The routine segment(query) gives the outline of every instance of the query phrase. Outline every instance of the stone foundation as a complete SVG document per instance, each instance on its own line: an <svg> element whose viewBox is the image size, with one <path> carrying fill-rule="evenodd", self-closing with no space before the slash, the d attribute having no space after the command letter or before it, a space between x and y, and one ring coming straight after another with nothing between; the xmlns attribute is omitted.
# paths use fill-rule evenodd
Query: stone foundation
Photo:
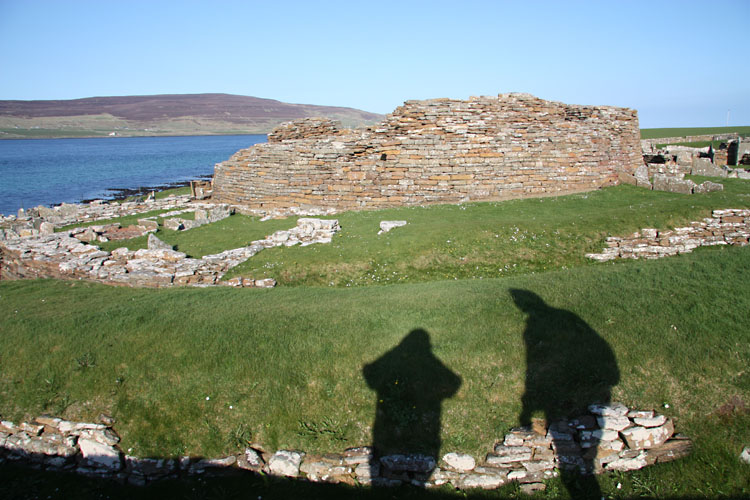
<svg viewBox="0 0 750 500"><path fill-rule="evenodd" d="M309 218L299 218L296 227L285 231L278 231L263 240L252 241L249 245L196 259L187 257L185 253L172 250L169 246L150 236L148 249L131 251L126 248L119 248L107 253L92 244L85 244L76 237L90 231L94 235L100 234L91 229L75 229L65 232L13 238L0 242L0 279L48 278L67 279L80 279L108 284L144 287L166 287L180 285L205 286L223 284L234 286L273 287L276 283L274 279L256 280L243 280L221 283L221 279L226 272L264 249L279 246L307 245L315 243L328 243L340 228L337 220L325 220Z"/></svg>
<svg viewBox="0 0 750 500"><path fill-rule="evenodd" d="M298 207L332 208L337 210L372 209L397 206L465 202L554 195L591 190L618 183L618 173L632 174L642 162L637 114L633 110L611 107L578 106L546 101L526 94L503 94L496 97L480 97L464 101L445 99L407 102L377 126L351 131L339 131L335 124L321 120L309 120L284 125L269 135L269 143L242 150L215 168L213 197L217 202L263 210Z"/></svg>
<svg viewBox="0 0 750 500"><path fill-rule="evenodd" d="M607 246L601 254L586 254L588 258L602 262L622 258L636 259L641 258L652 259L684 253L688 253L700 246L723 245L747 245L750 240L750 209L728 209L726 210L713 210L711 218L706 218L698 222L691 222L689 226L663 231L651 228L641 230L628 237L610 237L606 240Z"/></svg>

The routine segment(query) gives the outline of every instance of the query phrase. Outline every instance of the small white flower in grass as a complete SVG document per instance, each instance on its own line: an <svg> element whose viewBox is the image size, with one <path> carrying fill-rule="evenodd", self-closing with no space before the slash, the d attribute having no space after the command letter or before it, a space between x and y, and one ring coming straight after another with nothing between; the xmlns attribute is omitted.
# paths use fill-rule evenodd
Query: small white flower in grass
<svg viewBox="0 0 750 500"><path fill-rule="evenodd" d="M229 407L230 410L234 408L233 407L231 404Z"/></svg>
<svg viewBox="0 0 750 500"><path fill-rule="evenodd" d="M667 409L671 406L667 403L664 403L663 406L666 410Z"/></svg>
<svg viewBox="0 0 750 500"><path fill-rule="evenodd" d="M205 400L208 401L210 400L210 397L208 396L206 396Z"/></svg>

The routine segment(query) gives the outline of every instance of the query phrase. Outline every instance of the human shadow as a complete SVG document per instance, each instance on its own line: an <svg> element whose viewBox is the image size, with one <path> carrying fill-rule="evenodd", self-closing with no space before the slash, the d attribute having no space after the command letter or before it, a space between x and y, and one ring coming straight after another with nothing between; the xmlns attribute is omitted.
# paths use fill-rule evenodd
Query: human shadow
<svg viewBox="0 0 750 500"><path fill-rule="evenodd" d="M522 397L522 410L519 418L521 426L531 426L533 413L542 412L547 423L564 422L567 417L584 414L590 404L605 404L610 402L611 388L619 382L619 371L614 353L605 340L577 315L569 311L548 306L537 294L526 290L512 289L510 293L517 307L527 314L524 340L526 351L525 391ZM601 492L597 481L593 475L598 441L588 442L588 449L583 449L571 437L568 425L554 425L550 429L552 444L558 458L562 481L573 498L601 498ZM596 429L596 424L578 422Z"/></svg>
<svg viewBox="0 0 750 500"><path fill-rule="evenodd" d="M426 476L434 469L441 443L441 406L443 400L453 396L461 386L461 378L447 367L433 354L429 334L424 330L415 328L398 345L371 363L364 366L362 372L367 383L377 394L376 414L373 429L372 447L378 455L405 454L421 454L435 459L417 467L418 471L412 470Z"/></svg>

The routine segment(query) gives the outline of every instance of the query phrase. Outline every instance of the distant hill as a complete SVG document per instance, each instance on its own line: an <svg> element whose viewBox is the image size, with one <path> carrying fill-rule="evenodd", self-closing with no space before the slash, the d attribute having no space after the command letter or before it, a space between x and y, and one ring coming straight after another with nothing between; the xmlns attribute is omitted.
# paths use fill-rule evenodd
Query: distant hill
<svg viewBox="0 0 750 500"><path fill-rule="evenodd" d="M346 127L354 127L379 122L384 116L352 108L285 103L276 100L228 94L175 94L169 95L98 97L70 100L37 100L33 101L7 100L0 101L0 138L98 137L106 136L201 135L230 134L265 134L282 122L310 116L321 116L339 120Z"/></svg>

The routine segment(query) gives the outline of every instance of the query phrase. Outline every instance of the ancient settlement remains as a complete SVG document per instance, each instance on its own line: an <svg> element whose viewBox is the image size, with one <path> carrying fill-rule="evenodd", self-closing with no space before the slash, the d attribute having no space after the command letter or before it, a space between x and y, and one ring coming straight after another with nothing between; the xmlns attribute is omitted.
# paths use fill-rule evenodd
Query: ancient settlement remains
<svg viewBox="0 0 750 500"><path fill-rule="evenodd" d="M543 196L588 191L622 182L691 194L721 189L721 184L708 182L697 185L683 179L689 172L720 177L750 177L744 169L729 170L719 153L670 149L654 152L652 143L640 140L636 111L612 107L577 106L545 101L526 94L506 94L463 101L444 99L407 102L376 127L345 131L329 120L308 118L283 125L270 133L268 143L243 150L216 166L213 183L193 185L193 196L136 202L40 207L0 220L0 278L7 279L38 277L81 279L134 286L274 286L274 280L222 280L225 272L265 248L328 242L340 228L336 220L300 218L296 227L218 254L192 260L150 235L148 249L101 251L94 243L154 233L160 225L156 217L143 218L127 229L111 224L54 232L58 227L161 209L164 228L184 231L228 216L234 211L267 217L291 215L326 215L346 210ZM448 452L441 460L421 455L377 456L370 447L350 448L341 454L315 458L293 450L264 451L250 447L238 455L212 459L151 460L123 455L108 418L99 424L70 422L44 415L32 423L0 422L0 458L27 460L50 469L75 470L86 475L116 477L137 484L165 477L237 468L316 481L390 485L409 483L428 486L449 483L458 488L493 488L517 480L528 493L544 487L541 481L566 468L593 474L607 470L629 470L685 456L692 443L675 433L672 421L651 411L635 411L618 404L590 407L591 415L510 432L479 463L471 456ZM712 218L667 233L648 228L628 238L609 238L604 254L590 254L595 259L658 257L680 253L705 244L747 244L750 237L750 210L715 210ZM382 232L406 223L402 221L382 221ZM735 148L743 163L745 156L738 137ZM192 211L194 220L176 217Z"/></svg>
<svg viewBox="0 0 750 500"><path fill-rule="evenodd" d="M299 120L278 128L269 135L268 143L240 151L229 160L216 166L213 187L214 201L256 209L268 210L292 207L318 207L342 210L503 199L587 191L618 183L621 176L633 176L637 167L643 164L637 113L624 108L569 105L541 100L527 94L502 94L496 97L473 98L467 101L445 99L408 101L375 127L353 130L339 130L335 123L324 119Z"/></svg>

